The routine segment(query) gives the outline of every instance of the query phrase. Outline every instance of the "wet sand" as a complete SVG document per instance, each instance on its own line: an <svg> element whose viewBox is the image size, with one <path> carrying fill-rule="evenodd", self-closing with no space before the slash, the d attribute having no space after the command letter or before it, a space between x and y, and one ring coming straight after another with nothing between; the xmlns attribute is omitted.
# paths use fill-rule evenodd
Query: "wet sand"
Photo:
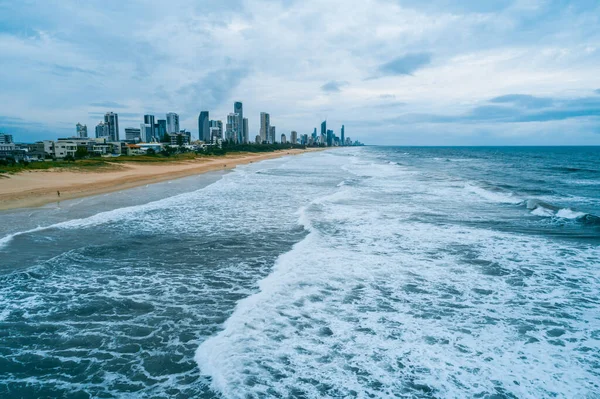
<svg viewBox="0 0 600 399"><path fill-rule="evenodd" d="M87 171L75 171L63 169L25 171L12 175L3 175L0 179L0 210L35 207L62 200L72 199L122 190L142 185L154 183L212 171L231 169L239 165L258 161L303 153L312 150L287 150L267 153L254 153L234 154L220 157L200 158L195 160L154 163L121 163L115 164L115 169Z"/></svg>

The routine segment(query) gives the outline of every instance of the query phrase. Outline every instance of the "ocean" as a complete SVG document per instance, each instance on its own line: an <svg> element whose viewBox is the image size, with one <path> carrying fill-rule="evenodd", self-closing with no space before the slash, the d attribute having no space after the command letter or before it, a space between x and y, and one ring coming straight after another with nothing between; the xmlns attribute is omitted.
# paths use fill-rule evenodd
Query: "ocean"
<svg viewBox="0 0 600 399"><path fill-rule="evenodd" d="M237 167L232 173L217 172L36 208L0 212L0 398L599 398L600 394L600 147L441 148L391 147L356 147L286 157Z"/></svg>

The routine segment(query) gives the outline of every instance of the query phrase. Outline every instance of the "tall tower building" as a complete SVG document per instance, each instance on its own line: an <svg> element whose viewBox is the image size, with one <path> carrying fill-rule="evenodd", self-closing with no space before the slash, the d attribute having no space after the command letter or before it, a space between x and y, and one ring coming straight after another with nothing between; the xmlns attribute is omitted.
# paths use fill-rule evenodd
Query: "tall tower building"
<svg viewBox="0 0 600 399"><path fill-rule="evenodd" d="M118 114L111 112L107 112L104 117L104 123L108 125L108 135L111 141L119 141L119 133L118 118Z"/></svg>
<svg viewBox="0 0 600 399"><path fill-rule="evenodd" d="M327 126L326 121L323 121L321 124L321 136L325 136L327 131Z"/></svg>
<svg viewBox="0 0 600 399"><path fill-rule="evenodd" d="M178 114L174 113L168 113L166 114L167 126L167 133L180 133L179 118Z"/></svg>
<svg viewBox="0 0 600 399"><path fill-rule="evenodd" d="M326 135L326 142L327 146L333 146L334 135L332 130L327 130Z"/></svg>
<svg viewBox="0 0 600 399"><path fill-rule="evenodd" d="M269 134L268 143L271 144L275 144L276 142L276 127L274 126L270 126L269 130Z"/></svg>
<svg viewBox="0 0 600 399"><path fill-rule="evenodd" d="M77 137L82 138L86 138L88 137L87 126L79 123L77 123L76 128L77 133Z"/></svg>
<svg viewBox="0 0 600 399"><path fill-rule="evenodd" d="M103 122L100 122L95 128L95 137L98 138L108 138L109 134L109 132L108 125Z"/></svg>
<svg viewBox="0 0 600 399"><path fill-rule="evenodd" d="M341 145L344 146L345 144L345 127L346 126L342 125L341 130Z"/></svg>
<svg viewBox="0 0 600 399"><path fill-rule="evenodd" d="M155 115L144 115L144 125L146 125L142 130L142 136L145 142L152 142L156 138L157 141L161 141L163 137L157 137L157 130L155 126Z"/></svg>
<svg viewBox="0 0 600 399"><path fill-rule="evenodd" d="M260 117L260 132L261 142L268 142L270 130L270 117L269 113L261 112Z"/></svg>
<svg viewBox="0 0 600 399"><path fill-rule="evenodd" d="M209 123L210 128L211 132L211 136L210 137L211 141L214 141L214 138L223 139L223 125L222 121L218 120L211 120Z"/></svg>
<svg viewBox="0 0 600 399"><path fill-rule="evenodd" d="M239 143L237 133L240 129L238 125L239 119L239 115L235 113L231 113L227 116L226 131L226 138L227 140L235 143Z"/></svg>
<svg viewBox="0 0 600 399"><path fill-rule="evenodd" d="M237 142L240 143L245 142L244 140L245 135L244 131L243 118L244 120L243 113L243 103L241 102L235 102L234 105L234 113L238 115L238 124L237 122L238 129L236 133Z"/></svg>
<svg viewBox="0 0 600 399"><path fill-rule="evenodd" d="M243 138L243 142L246 144L250 142L249 134L248 119L249 118L243 118L243 134L244 134Z"/></svg>
<svg viewBox="0 0 600 399"><path fill-rule="evenodd" d="M159 119L156 124L155 127L155 135L159 141L162 141L164 137L167 133L167 121L163 119Z"/></svg>
<svg viewBox="0 0 600 399"><path fill-rule="evenodd" d="M211 122L209 119L209 111L201 111L198 118L198 123L199 139L207 143L212 141L211 132L210 133Z"/></svg>
<svg viewBox="0 0 600 399"><path fill-rule="evenodd" d="M296 131L292 131L290 136L290 140L291 144L297 144L298 139L297 138L297 133Z"/></svg>

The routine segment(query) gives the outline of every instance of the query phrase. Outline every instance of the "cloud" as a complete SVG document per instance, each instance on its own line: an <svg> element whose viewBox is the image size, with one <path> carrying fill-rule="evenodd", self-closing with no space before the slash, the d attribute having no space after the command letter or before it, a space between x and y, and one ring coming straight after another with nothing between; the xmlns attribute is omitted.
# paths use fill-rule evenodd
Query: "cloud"
<svg viewBox="0 0 600 399"><path fill-rule="evenodd" d="M120 104L113 101L103 101L105 102L101 102L91 103L90 106L97 107L116 109L121 108L127 108L127 106L125 105Z"/></svg>
<svg viewBox="0 0 600 399"><path fill-rule="evenodd" d="M423 68L431 63L431 59L432 57L430 53L409 53L394 59L379 66L378 71L378 76L410 75L411 75L418 70Z"/></svg>
<svg viewBox="0 0 600 399"><path fill-rule="evenodd" d="M470 136L483 140L481 131L503 131L535 137L534 125L554 134L567 126L574 143L582 143L587 131L600 131L595 100L600 98L600 81L596 67L600 62L598 19L600 4L592 0L494 0L475 2L452 0L372 0L364 2L341 0L231 0L179 1L153 0L151 8L142 0L126 2L112 0L41 2L0 0L0 89L1 114L32 123L10 126L5 118L0 128L43 139L72 133L74 123L96 124L107 110L117 111L123 121L131 117L132 125L146 113L178 112L182 127L196 133L198 112L209 109L211 118L225 120L235 100L242 100L252 133L258 132L260 111L269 111L279 130L309 133L325 116L334 127L344 124L350 137L374 144L396 137L400 145L407 136L424 144L437 144L440 130L465 137L464 145ZM545 136L540 144L551 142Z"/></svg>
<svg viewBox="0 0 600 399"><path fill-rule="evenodd" d="M346 86L350 83L343 81L330 81L321 86L322 91L331 93L340 92L342 87Z"/></svg>
<svg viewBox="0 0 600 399"><path fill-rule="evenodd" d="M531 95L514 94L507 95L496 97L489 100L489 102L494 103L501 103L510 104L522 107L531 108L543 108L547 107L552 106L553 100L549 98L536 97Z"/></svg>

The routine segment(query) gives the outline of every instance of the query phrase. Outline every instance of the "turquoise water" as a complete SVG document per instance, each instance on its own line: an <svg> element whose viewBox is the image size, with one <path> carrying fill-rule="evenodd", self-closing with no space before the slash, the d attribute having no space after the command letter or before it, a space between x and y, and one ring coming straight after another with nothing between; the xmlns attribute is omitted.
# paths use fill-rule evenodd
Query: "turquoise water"
<svg viewBox="0 0 600 399"><path fill-rule="evenodd" d="M40 208L0 213L0 397L227 397L414 397L563 398L600 396L600 148L425 148L367 147L343 149L266 161L237 168L232 173L209 174Z"/></svg>

